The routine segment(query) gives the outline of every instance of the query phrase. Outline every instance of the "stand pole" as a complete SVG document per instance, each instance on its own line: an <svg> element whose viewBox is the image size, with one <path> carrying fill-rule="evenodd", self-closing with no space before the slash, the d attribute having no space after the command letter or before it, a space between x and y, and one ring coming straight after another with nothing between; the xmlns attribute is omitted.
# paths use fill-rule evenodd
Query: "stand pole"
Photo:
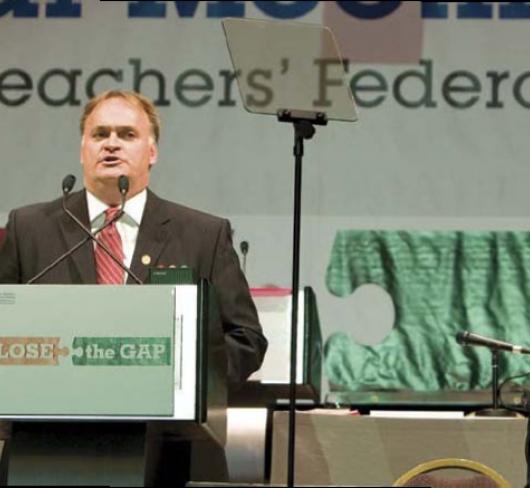
<svg viewBox="0 0 530 488"><path fill-rule="evenodd" d="M515 412L499 407L499 349L495 348L490 348L491 356L492 380L492 408L488 408L475 412L475 415L479 417L513 417L517 415Z"/></svg>
<svg viewBox="0 0 530 488"><path fill-rule="evenodd" d="M298 328L298 302L300 255L301 202L302 182L302 163L304 152L304 139L311 139L315 133L314 125L327 125L327 116L321 112L311 112L282 109L277 113L279 122L288 122L293 124L294 132L294 142L293 153L295 158L293 228L292 286L291 342L290 353L289 415L288 442L287 473L287 487L294 487L295 461L296 407L297 352L298 338L297 334Z"/></svg>
<svg viewBox="0 0 530 488"><path fill-rule="evenodd" d="M308 121L294 121L294 145L293 152L295 159L294 198L293 239L292 284L292 305L291 328L291 347L290 356L291 360L289 394L288 467L287 487L294 487L295 451L296 401L297 358L298 328L298 301L299 279L300 245L301 213L302 164L304 149L304 138L309 139L315 132L314 127Z"/></svg>
<svg viewBox="0 0 530 488"><path fill-rule="evenodd" d="M492 390L493 408L496 412L499 407L499 399L498 380L499 374L498 376L499 370L499 349L492 349L491 352L492 379Z"/></svg>

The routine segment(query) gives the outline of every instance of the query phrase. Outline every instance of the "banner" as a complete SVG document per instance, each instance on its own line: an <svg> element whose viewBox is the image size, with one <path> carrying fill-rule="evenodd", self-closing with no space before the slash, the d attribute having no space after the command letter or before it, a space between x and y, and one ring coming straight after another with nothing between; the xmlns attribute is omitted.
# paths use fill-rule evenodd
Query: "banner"
<svg viewBox="0 0 530 488"><path fill-rule="evenodd" d="M0 226L11 208L58 197L63 176L69 172L80 176L78 123L82 105L95 93L112 88L139 90L154 100L162 114L162 130L159 162L153 170L151 188L160 196L232 219L236 249L242 241L248 241L247 276L251 286L290 286L293 173L292 128L273 117L250 115L242 107L220 22L225 16L327 25L334 31L348 70L343 82L350 85L359 109L358 123L333 123L318 129L314 139L306 143L303 174L302 283L313 287L317 295L324 337L339 333L362 338L364 332L355 325L354 290L338 299L326 288L326 273L337 232L358 230L523 231L530 229L526 214L530 207L528 114L530 106L530 67L527 55L530 38L530 2L386 2L162 1L99 2L75 0L0 0L0 138L2 153L0 188ZM254 97L266 97L271 86L266 77L256 79ZM519 334L508 325L501 330L491 329L492 335L511 340ZM322 90L331 89L336 82L322 66ZM522 300L527 300L526 289L521 288ZM529 345L530 337L519 337Z"/></svg>
<svg viewBox="0 0 530 488"><path fill-rule="evenodd" d="M326 361L330 382L352 390L382 388L424 391L444 389L459 390L487 388L491 381L491 353L487 348L463 347L455 342L457 331L466 330L516 343L528 343L530 314L528 298L530 259L530 232L460 232L352 231L341 231L337 234L327 275L327 285L330 293L346 297L365 283L377 284L389 292L395 313L393 324L387 324L388 333L375 345L358 344L343 333L332 334L327 342ZM528 357L501 353L500 370L504 378L528 371ZM367 320L363 326L370 327Z"/></svg>

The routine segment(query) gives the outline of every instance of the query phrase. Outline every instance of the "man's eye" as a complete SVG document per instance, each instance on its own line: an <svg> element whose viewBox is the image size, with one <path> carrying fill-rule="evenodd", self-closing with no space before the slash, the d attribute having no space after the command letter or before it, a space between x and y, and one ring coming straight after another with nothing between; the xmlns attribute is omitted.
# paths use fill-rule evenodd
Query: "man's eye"
<svg viewBox="0 0 530 488"><path fill-rule="evenodd" d="M127 140L135 139L136 135L135 131L131 130L124 130L119 133L119 137Z"/></svg>
<svg viewBox="0 0 530 488"><path fill-rule="evenodd" d="M102 129L101 130L97 130L93 132L93 137L96 139L102 139L106 137L107 137L108 133L109 132Z"/></svg>

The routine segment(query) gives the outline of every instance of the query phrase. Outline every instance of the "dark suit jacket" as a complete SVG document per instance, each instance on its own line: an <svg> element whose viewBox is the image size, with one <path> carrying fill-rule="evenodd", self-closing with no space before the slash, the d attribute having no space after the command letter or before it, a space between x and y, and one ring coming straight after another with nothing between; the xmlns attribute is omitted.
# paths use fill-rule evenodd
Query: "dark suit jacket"
<svg viewBox="0 0 530 488"><path fill-rule="evenodd" d="M210 281L215 289L228 352L228 380L233 383L241 382L260 367L267 345L259 323L256 310L249 293L247 282L241 271L238 258L232 246L229 221L161 199L148 190L148 196L131 265L132 271L144 282L148 276L148 266L141 263L141 256L148 255L152 258L149 266L166 265L185 265L194 269L200 277ZM32 205L12 211L9 216L6 238L0 252L0 283L25 283L70 248L87 236L62 210L61 198L52 202ZM44 284L96 284L95 262L92 243L88 242L38 281ZM81 191L71 195L67 205L81 221L89 226L88 211L85 192ZM129 278L128 283L135 283Z"/></svg>

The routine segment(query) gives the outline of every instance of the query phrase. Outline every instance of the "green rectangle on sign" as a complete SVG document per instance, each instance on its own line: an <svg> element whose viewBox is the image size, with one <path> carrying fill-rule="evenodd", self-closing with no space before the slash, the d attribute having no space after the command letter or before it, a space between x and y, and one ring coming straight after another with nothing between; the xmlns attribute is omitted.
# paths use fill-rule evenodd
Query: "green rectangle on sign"
<svg viewBox="0 0 530 488"><path fill-rule="evenodd" d="M171 337L75 337L73 343L73 350L72 361L75 366L171 366ZM76 351L80 352L77 356Z"/></svg>

